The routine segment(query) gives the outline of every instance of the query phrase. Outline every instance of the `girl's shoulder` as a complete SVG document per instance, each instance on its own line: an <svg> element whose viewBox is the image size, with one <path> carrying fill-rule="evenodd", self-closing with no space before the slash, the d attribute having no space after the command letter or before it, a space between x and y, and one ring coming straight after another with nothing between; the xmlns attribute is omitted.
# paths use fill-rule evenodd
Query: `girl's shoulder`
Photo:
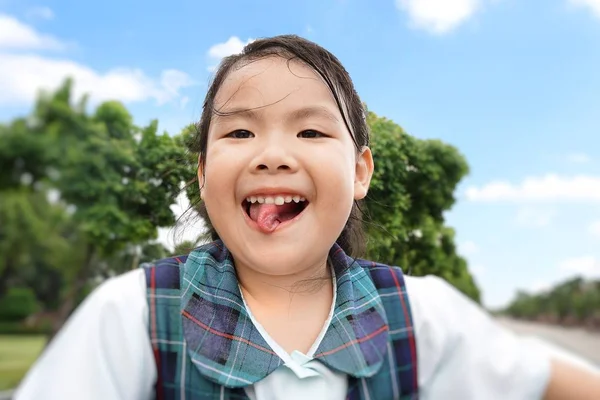
<svg viewBox="0 0 600 400"><path fill-rule="evenodd" d="M485 312L481 306L465 295L448 282L442 278L434 275L418 276L420 277L404 275L405 286L407 291L412 308L416 311L422 312L426 311L427 316L438 318L451 318L455 315L464 315L465 312L475 314Z"/></svg>
<svg viewBox="0 0 600 400"><path fill-rule="evenodd" d="M419 364L419 385L435 398L440 397L455 398L518 399L541 398L548 381L550 371L549 355L532 339L517 336L503 326L479 304L473 301L442 278L435 276L416 277L404 276L413 319Z"/></svg>
<svg viewBox="0 0 600 400"><path fill-rule="evenodd" d="M404 276L405 285L408 297L417 340L422 339L443 346L466 337L471 337L473 341L479 333L484 334L485 328L503 330L483 308L483 307L469 298L441 277L429 275L424 277ZM482 329L472 329L478 326Z"/></svg>
<svg viewBox="0 0 600 400"><path fill-rule="evenodd" d="M133 297L139 297L139 295L145 293L146 281L145 272L144 268L137 268L107 279L96 288L96 296L107 296L116 300L116 301L127 300Z"/></svg>
<svg viewBox="0 0 600 400"><path fill-rule="evenodd" d="M140 314L147 312L146 307L146 278L144 268L137 268L137 269L126 272L106 280L96 287L84 301L80 307L87 310L94 309L98 311L107 310L112 313L118 312L127 314L131 313Z"/></svg>

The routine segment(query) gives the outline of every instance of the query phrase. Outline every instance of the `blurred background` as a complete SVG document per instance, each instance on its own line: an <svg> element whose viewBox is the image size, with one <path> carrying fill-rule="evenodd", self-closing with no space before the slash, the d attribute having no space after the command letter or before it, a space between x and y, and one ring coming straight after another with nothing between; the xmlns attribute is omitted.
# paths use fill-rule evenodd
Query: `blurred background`
<svg viewBox="0 0 600 400"><path fill-rule="evenodd" d="M346 67L369 111L376 171L367 203L365 221L370 238L367 258L402 267L408 275L441 275L514 331L538 337L559 348L569 350L600 367L600 43L600 0L383 0L379 1L339 0L290 2L261 0L229 2L88 2L0 0L0 392L9 393L76 306L102 281L157 258L185 253L206 239L194 209L198 199L194 168L195 158L185 147L201 112L204 95L212 73L222 57L239 52L246 43L260 37L294 32L320 44L335 54Z"/></svg>

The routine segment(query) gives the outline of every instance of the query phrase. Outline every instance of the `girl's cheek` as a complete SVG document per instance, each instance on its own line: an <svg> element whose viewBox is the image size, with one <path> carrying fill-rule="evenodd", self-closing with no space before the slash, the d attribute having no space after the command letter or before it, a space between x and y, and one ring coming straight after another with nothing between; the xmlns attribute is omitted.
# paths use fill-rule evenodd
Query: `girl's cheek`
<svg viewBox="0 0 600 400"><path fill-rule="evenodd" d="M213 169L221 169L227 166L227 169L232 169L239 165L242 160L244 152L237 146L225 145L218 145L215 146L207 152L207 169L211 168L208 164L212 164Z"/></svg>

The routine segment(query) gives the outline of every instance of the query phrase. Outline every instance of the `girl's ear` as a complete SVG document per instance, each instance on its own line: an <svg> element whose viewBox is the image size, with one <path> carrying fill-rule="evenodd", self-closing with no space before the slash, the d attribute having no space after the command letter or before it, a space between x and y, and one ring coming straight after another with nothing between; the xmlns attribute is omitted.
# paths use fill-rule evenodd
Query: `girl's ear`
<svg viewBox="0 0 600 400"><path fill-rule="evenodd" d="M372 154L370 148L365 146L357 157L356 166L354 188L354 200L360 200L366 197L370 184L374 169L374 164Z"/></svg>
<svg viewBox="0 0 600 400"><path fill-rule="evenodd" d="M203 165L201 157L199 156L198 160L197 177L200 193L200 198L203 199L204 187L204 176Z"/></svg>

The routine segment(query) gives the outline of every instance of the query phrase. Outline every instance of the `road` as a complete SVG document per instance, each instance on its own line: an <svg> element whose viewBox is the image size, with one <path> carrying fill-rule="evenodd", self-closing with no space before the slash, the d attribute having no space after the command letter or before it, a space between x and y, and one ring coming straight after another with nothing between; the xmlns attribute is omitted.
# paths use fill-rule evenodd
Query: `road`
<svg viewBox="0 0 600 400"><path fill-rule="evenodd" d="M600 368L600 333L594 333L578 328L565 328L556 326L505 319L499 319L500 323L510 329L519 334L536 337L574 354Z"/></svg>

